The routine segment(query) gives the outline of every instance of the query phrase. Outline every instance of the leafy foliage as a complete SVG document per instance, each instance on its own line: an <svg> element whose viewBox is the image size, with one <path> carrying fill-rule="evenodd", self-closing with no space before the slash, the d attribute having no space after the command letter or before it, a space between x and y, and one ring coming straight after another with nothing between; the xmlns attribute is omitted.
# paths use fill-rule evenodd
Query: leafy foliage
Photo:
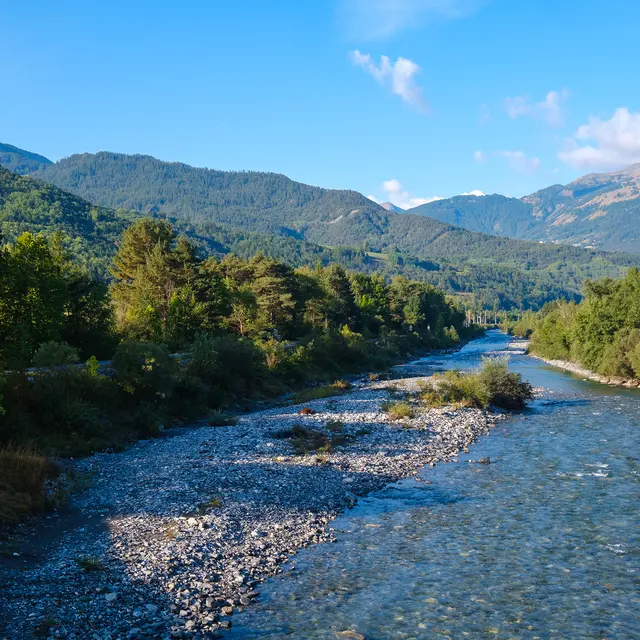
<svg viewBox="0 0 640 640"><path fill-rule="evenodd" d="M588 282L585 287L585 299L579 304L555 303L542 309L537 316L531 344L532 351L546 358L572 360L591 370L605 375L625 377L640 377L640 284L640 271L636 268L631 268L625 277L619 280L604 279L596 282Z"/></svg>

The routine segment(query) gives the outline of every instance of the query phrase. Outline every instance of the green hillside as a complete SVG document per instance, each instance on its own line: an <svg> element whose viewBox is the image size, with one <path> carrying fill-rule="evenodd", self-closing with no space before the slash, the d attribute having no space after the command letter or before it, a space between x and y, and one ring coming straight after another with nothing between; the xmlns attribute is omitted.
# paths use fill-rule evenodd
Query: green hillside
<svg viewBox="0 0 640 640"><path fill-rule="evenodd" d="M486 306L537 308L555 297L578 298L584 279L621 275L628 267L640 263L638 256L591 251L573 247L527 242L468 231L425 216L389 212L356 192L325 189L297 183L281 175L255 172L226 172L195 168L179 163L166 163L147 156L102 153L76 155L41 168L33 174L59 187L4 172L0 230L10 240L22 230L63 232L77 260L88 265L95 274L107 275L106 266L122 229L133 220L145 215L169 219L180 232L189 236L205 255L233 252L246 258L259 251L295 266L335 263L367 272L380 272L390 276L400 273L435 284L462 297L472 294Z"/></svg>
<svg viewBox="0 0 640 640"><path fill-rule="evenodd" d="M18 148L8 144L0 143L0 165L18 174L26 174L35 171L42 166L51 164L50 160L40 155L27 151Z"/></svg>

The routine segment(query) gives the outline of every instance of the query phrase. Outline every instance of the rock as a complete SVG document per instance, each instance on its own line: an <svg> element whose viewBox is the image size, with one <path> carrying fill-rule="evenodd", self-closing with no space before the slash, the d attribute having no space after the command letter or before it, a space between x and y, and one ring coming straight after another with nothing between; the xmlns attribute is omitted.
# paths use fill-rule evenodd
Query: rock
<svg viewBox="0 0 640 640"><path fill-rule="evenodd" d="M153 615L157 614L158 610L158 606L157 606L153 604L147 604L146 603L145 608L148 614L153 616Z"/></svg>
<svg viewBox="0 0 640 640"><path fill-rule="evenodd" d="M193 620L188 620L185 624L185 629L190 630L192 630L196 625L195 621Z"/></svg>
<svg viewBox="0 0 640 640"><path fill-rule="evenodd" d="M335 635L339 638L343 640L366 640L364 635L351 630L347 630L340 632L336 632Z"/></svg>
<svg viewBox="0 0 640 640"><path fill-rule="evenodd" d="M116 592L112 592L105 595L105 600L110 603L115 601L118 597L118 595Z"/></svg>
<svg viewBox="0 0 640 640"><path fill-rule="evenodd" d="M488 465L491 462L489 457L484 457L486 458L482 458L478 461L481 465L482 464Z"/></svg>

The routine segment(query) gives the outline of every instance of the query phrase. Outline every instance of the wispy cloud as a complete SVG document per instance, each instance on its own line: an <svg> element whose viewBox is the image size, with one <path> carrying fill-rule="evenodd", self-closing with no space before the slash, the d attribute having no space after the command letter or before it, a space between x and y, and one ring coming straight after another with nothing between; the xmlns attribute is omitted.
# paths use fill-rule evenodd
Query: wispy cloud
<svg viewBox="0 0 640 640"><path fill-rule="evenodd" d="M399 57L392 63L388 56L381 56L379 66L374 62L371 55L355 50L350 53L351 61L363 69L394 94L400 96L402 100L423 113L428 111L428 104L423 96L421 88L417 85L415 77L420 71L420 67L410 59Z"/></svg>
<svg viewBox="0 0 640 640"><path fill-rule="evenodd" d="M620 167L640 161L640 113L632 113L626 108L618 108L609 120L603 120L595 116L591 116L588 123L579 127L573 137L568 140L565 149L557 154L561 160L576 169L608 169Z"/></svg>
<svg viewBox="0 0 640 640"><path fill-rule="evenodd" d="M403 185L395 178L383 182L382 186L386 199L394 205L403 209L408 209L422 205L431 202L443 199L442 197L436 196L428 198L416 197L405 191ZM379 203L382 201L373 196L366 196L375 202Z"/></svg>
<svg viewBox="0 0 640 640"><path fill-rule="evenodd" d="M486 154L482 151L480 150L476 150L473 155L474 160L478 163L483 163L485 162L487 158Z"/></svg>
<svg viewBox="0 0 640 640"><path fill-rule="evenodd" d="M470 15L489 0L338 0L338 19L350 38L377 40L384 39L408 29L420 27L437 20L448 20L462 18Z"/></svg>
<svg viewBox="0 0 640 640"><path fill-rule="evenodd" d="M505 109L509 117L513 119L524 116L542 119L552 126L559 126L563 124L564 120L564 106L569 94L567 88L560 91L549 91L543 101L535 103L531 102L530 98L527 96L507 97L505 101Z"/></svg>
<svg viewBox="0 0 640 640"><path fill-rule="evenodd" d="M498 156L505 158L508 162L510 167L513 171L525 173L532 173L538 170L541 164L539 158L535 157L529 158L524 152L519 150L515 151L505 150L493 152Z"/></svg>

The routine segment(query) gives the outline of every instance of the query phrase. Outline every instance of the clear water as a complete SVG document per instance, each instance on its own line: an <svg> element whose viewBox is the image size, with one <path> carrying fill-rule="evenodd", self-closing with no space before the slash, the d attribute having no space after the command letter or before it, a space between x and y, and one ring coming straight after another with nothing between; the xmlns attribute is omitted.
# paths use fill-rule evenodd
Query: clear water
<svg viewBox="0 0 640 640"><path fill-rule="evenodd" d="M528 412L508 419L474 446L468 459L490 456L492 464L486 466L461 462L424 470L421 476L432 483L405 480L365 499L335 522L337 542L303 550L291 564L290 572L262 585L260 602L237 616L228 638L334 639L344 630L355 630L369 640L424 638L563 638L623 639L640 638L639 540L640 420L640 392L607 387L580 380L526 356L514 356L510 364L534 384L553 390L552 400L537 400ZM508 339L497 331L450 356L422 361L427 367L475 367L483 353L504 350Z"/></svg>

